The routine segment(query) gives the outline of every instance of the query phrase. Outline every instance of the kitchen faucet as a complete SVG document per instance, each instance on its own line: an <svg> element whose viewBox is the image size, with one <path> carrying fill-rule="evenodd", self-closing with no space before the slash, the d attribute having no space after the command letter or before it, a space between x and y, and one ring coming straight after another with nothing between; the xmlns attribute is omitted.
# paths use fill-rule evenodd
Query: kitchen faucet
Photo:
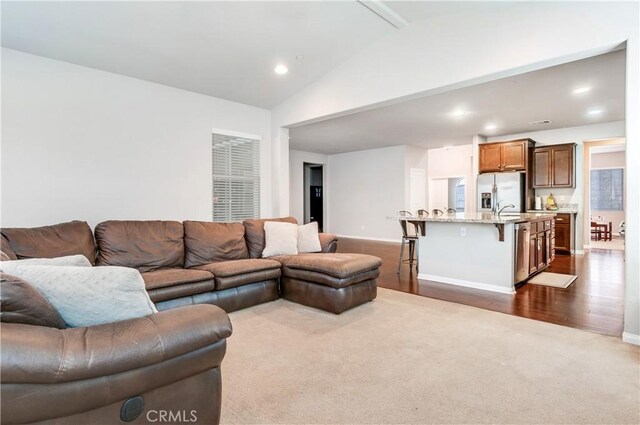
<svg viewBox="0 0 640 425"><path fill-rule="evenodd" d="M508 204L499 209L498 214L496 215L500 216L504 209L509 208L515 208L515 205L511 204ZM496 203L499 204L499 203L500 202Z"/></svg>

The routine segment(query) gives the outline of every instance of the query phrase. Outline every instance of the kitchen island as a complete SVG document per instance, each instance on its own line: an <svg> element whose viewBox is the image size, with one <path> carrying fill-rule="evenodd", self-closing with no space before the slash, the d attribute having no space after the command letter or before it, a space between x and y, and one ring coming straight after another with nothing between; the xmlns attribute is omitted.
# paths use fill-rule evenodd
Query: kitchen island
<svg viewBox="0 0 640 425"><path fill-rule="evenodd" d="M424 233L418 240L419 270L418 279L421 279L513 295L517 283L516 274L516 267L531 269L529 251L529 235L526 241L526 255L523 248L518 249L516 231L519 224L530 223L526 228L542 223L541 231L548 225L548 237L546 241L548 249L554 249L551 244L552 220L550 214L516 214L510 213L499 216L488 213L458 213L454 215L446 215L424 218L425 226ZM537 240L538 248L542 249Z"/></svg>

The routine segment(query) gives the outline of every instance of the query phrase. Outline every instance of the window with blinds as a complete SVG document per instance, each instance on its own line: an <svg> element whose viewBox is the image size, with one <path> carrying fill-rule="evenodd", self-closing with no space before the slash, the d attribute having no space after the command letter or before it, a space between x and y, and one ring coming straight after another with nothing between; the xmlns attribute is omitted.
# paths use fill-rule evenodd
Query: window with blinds
<svg viewBox="0 0 640 425"><path fill-rule="evenodd" d="M623 211L623 180L624 182L623 169L592 169L590 174L591 210L618 211Z"/></svg>
<svg viewBox="0 0 640 425"><path fill-rule="evenodd" d="M213 134L212 148L213 216L213 222L235 222L259 217L260 211L260 145L259 140L235 137L217 134Z"/></svg>

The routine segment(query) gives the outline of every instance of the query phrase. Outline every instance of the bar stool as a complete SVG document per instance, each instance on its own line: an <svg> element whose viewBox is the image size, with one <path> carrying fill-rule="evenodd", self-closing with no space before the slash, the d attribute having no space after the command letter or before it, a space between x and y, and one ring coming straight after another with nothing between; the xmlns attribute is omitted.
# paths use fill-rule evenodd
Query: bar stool
<svg viewBox="0 0 640 425"><path fill-rule="evenodd" d="M403 262L408 262L411 269L415 260L417 268L417 259L415 258L416 244L418 237L416 227L414 224L408 222L407 218L413 217L412 216L411 212L403 210L398 211L399 222L402 229L402 240L397 273L399 275L401 266ZM403 261L403 257L405 244L409 244L409 258Z"/></svg>

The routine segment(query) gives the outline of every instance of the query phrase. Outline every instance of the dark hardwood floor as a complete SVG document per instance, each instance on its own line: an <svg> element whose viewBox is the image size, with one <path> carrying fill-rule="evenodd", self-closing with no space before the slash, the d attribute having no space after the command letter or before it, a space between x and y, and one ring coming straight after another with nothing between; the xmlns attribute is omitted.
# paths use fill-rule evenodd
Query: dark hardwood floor
<svg viewBox="0 0 640 425"><path fill-rule="evenodd" d="M623 327L624 291L624 251L594 249L583 255L570 256L566 255L558 255L547 271L557 273L574 274L578 276L577 280L566 289L527 284L520 286L514 295L506 295L417 279L414 267L410 272L408 263L402 266L400 275L396 274L400 245L395 243L341 238L338 244L338 252L350 252L370 254L382 258L384 262L378 282L379 287L391 289L533 319L616 336L621 336ZM461 258L460 266L464 268L464 262Z"/></svg>

